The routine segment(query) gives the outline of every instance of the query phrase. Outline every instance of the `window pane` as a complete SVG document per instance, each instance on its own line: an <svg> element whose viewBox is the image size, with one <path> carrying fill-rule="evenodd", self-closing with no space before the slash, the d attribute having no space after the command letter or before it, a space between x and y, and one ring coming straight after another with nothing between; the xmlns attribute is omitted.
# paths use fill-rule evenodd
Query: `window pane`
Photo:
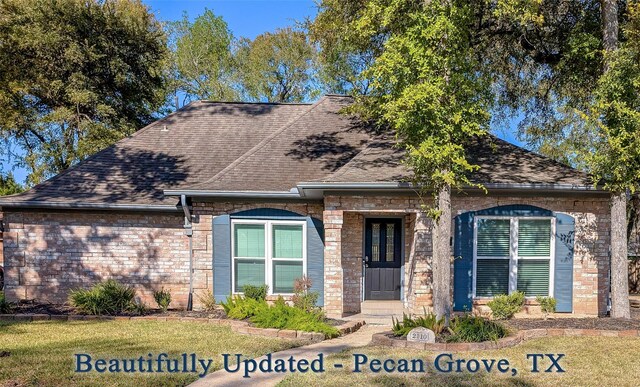
<svg viewBox="0 0 640 387"><path fill-rule="evenodd" d="M477 223L477 256L508 257L510 254L510 219L479 219Z"/></svg>
<svg viewBox="0 0 640 387"><path fill-rule="evenodd" d="M527 259L518 261L518 273L517 286L518 290L523 291L526 296L548 296L549 292L549 259Z"/></svg>
<svg viewBox="0 0 640 387"><path fill-rule="evenodd" d="M273 261L273 279L274 293L293 293L294 280L303 276L303 263L300 261Z"/></svg>
<svg viewBox="0 0 640 387"><path fill-rule="evenodd" d="M252 285L259 286L265 283L265 259L258 259L246 260L234 259L235 269L235 288L236 292L241 292L244 285Z"/></svg>
<svg viewBox="0 0 640 387"><path fill-rule="evenodd" d="M234 240L235 241L234 252L236 257L265 257L265 229L263 224L237 224L233 226L235 231Z"/></svg>
<svg viewBox="0 0 640 387"><path fill-rule="evenodd" d="M546 219L538 220L519 219L518 240L518 256L527 257L550 257L551 232L551 221Z"/></svg>
<svg viewBox="0 0 640 387"><path fill-rule="evenodd" d="M491 297L500 294L508 294L509 290L509 259L478 259L476 265L476 296L481 297Z"/></svg>
<svg viewBox="0 0 640 387"><path fill-rule="evenodd" d="M395 261L394 260L394 239L395 235L394 230L394 224L387 224L386 231L386 261L391 262Z"/></svg>
<svg viewBox="0 0 640 387"><path fill-rule="evenodd" d="M303 229L302 225L273 225L273 258L303 258Z"/></svg>
<svg viewBox="0 0 640 387"><path fill-rule="evenodd" d="M379 223L373 223L372 226L372 261L376 262L380 261L380 236L381 228Z"/></svg>

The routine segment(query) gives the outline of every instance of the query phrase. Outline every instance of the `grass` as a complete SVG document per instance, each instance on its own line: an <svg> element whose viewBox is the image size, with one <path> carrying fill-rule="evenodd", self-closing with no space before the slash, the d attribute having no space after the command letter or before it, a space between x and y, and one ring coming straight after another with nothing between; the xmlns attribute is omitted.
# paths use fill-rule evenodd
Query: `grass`
<svg viewBox="0 0 640 387"><path fill-rule="evenodd" d="M212 368L218 369L222 367L222 353L241 353L249 357L256 357L274 351L286 349L299 344L293 341L242 335L232 332L229 328L202 323L138 321L96 321L60 322L48 321L27 323L0 323L0 351L10 351L10 356L0 357L0 386L103 386L178 386L188 384L199 378L196 374L154 374L74 373L74 353L88 353L94 358L137 358L152 353L156 355L162 352L169 354L170 358L178 358L181 353L196 353L199 358L211 358L214 362Z"/></svg>
<svg viewBox="0 0 640 387"><path fill-rule="evenodd" d="M635 354L640 353L640 338L565 337L534 339L515 347L506 349L476 352L454 353L454 358L473 359L506 358L518 371L517 376L505 376L496 372L471 374L437 373L433 370L433 358L440 353L423 352L391 348L371 347L339 354L326 359L325 366L327 371L323 374L292 375L281 382L279 387L298 386L332 386L355 385L390 386L559 386L579 385L584 386L637 386L640 379L640 371ZM371 358L385 359L390 358L425 359L432 371L418 376L406 376L412 374L375 373L369 372L355 373L351 372L353 353L362 353ZM560 362L566 373L531 373L526 358L528 353L563 353L567 355ZM337 362L341 363L346 367L342 370L335 370L333 364Z"/></svg>

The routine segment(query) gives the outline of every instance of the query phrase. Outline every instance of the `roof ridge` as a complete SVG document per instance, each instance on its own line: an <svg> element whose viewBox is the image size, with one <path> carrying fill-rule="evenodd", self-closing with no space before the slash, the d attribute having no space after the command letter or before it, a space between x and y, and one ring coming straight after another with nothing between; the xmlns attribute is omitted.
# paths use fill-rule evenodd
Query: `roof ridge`
<svg viewBox="0 0 640 387"><path fill-rule="evenodd" d="M287 106L289 105L294 106L305 105L309 106L315 104L317 102L271 102L249 101L230 101L208 100L204 99L202 100L198 100L198 102L202 103L233 104L237 104L260 105L280 105Z"/></svg>
<svg viewBox="0 0 640 387"><path fill-rule="evenodd" d="M282 133L294 123L320 105L325 99L323 96L322 98L309 107L309 108L302 113L294 117L277 130L270 135L266 137L257 144L224 168L216 173L215 175L208 179L194 185L189 188L194 188L199 186L216 180L230 170L231 170L262 148L272 140Z"/></svg>

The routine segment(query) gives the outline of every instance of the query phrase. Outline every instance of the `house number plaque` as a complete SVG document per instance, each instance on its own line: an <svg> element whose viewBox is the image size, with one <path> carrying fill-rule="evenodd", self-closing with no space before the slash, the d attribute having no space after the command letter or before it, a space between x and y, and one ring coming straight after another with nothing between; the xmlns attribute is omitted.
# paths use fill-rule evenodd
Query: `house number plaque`
<svg viewBox="0 0 640 387"><path fill-rule="evenodd" d="M423 327L418 327L413 329L408 333L407 337L407 341L412 342L435 343L435 334L433 331Z"/></svg>

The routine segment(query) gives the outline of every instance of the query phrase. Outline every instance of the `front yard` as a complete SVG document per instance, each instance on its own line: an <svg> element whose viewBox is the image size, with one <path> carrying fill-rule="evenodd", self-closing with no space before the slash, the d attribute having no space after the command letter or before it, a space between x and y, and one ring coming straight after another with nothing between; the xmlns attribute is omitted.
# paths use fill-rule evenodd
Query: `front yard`
<svg viewBox="0 0 640 387"><path fill-rule="evenodd" d="M271 352L286 349L297 345L296 341L242 335L232 332L230 328L203 323L135 321L94 321L63 322L48 321L44 322L20 323L0 322L0 386L63 385L67 386L82 385L138 386L185 385L197 379L198 375L190 373L172 374L80 373L74 373L75 360L73 354L86 353L95 358L138 358L150 354L167 353L170 358L178 358L183 353L195 353L200 358L211 358L214 362L209 372L222 368L222 353L241 353L250 357L255 357Z"/></svg>
<svg viewBox="0 0 640 387"><path fill-rule="evenodd" d="M351 372L354 353L364 354L369 358L385 359L389 358L420 359L430 360L432 365L434 357L440 353L381 347L369 347L354 351L349 351L329 358L326 362L329 366L326 373L316 375L310 374L289 376L279 384L280 387L311 386L371 385L378 386L543 386L637 386L640 379L640 371L636 354L640 353L640 338L588 337L555 337L532 340L512 348L489 351L454 353L454 359L480 359L505 358L519 371L516 377L502 375L496 372L469 374L438 373L432 370L419 376L406 376L410 374L374 373L368 371L357 373ZM560 362L566 373L530 373L525 354L557 354L564 352L565 356ZM343 370L336 371L332 365L337 362L345 365ZM549 364L547 360L541 370L545 370Z"/></svg>

